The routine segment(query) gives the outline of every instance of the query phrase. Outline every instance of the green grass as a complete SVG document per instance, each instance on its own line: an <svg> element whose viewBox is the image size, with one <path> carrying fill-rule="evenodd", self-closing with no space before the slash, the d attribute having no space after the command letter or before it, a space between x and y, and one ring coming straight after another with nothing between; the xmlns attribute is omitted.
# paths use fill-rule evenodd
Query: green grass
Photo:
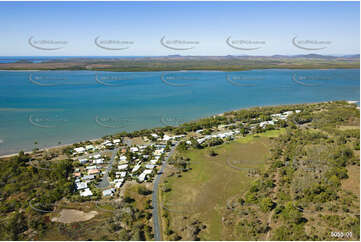
<svg viewBox="0 0 361 242"><path fill-rule="evenodd" d="M222 216L227 204L232 198L237 197L244 193L252 181L257 178L248 176L248 172L247 168L255 168L264 169L269 147L270 137L276 137L286 130L275 130L256 135L250 135L236 140L230 143L220 145L213 148L218 155L214 157L208 156L208 149L196 150L191 150L182 155L191 159L191 170L187 172L182 173L182 177L173 176L166 178L172 190L170 192L162 194L162 200L164 204L168 204L167 209L170 216L170 228L187 240L192 239L187 237L181 229L193 221L197 219L203 222L208 228L200 234L201 240L235 240L222 223ZM237 167L247 169L237 169L229 165L229 161L237 161ZM187 217L186 221L183 217Z"/></svg>

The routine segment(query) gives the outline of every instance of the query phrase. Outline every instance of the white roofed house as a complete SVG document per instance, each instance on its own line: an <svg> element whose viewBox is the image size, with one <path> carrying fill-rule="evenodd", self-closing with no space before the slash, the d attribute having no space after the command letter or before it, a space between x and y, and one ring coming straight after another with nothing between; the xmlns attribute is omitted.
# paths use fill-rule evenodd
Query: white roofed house
<svg viewBox="0 0 361 242"><path fill-rule="evenodd" d="M126 177L127 173L128 172L123 171L125 172L121 172L120 171L119 176L122 178Z"/></svg>
<svg viewBox="0 0 361 242"><path fill-rule="evenodd" d="M115 183L115 188L119 188L123 185L124 181L124 179L118 179Z"/></svg>
<svg viewBox="0 0 361 242"><path fill-rule="evenodd" d="M89 188L84 189L86 190L80 192L80 196L85 197L90 196L94 195L93 194Z"/></svg>
<svg viewBox="0 0 361 242"><path fill-rule="evenodd" d="M118 144L122 141L119 139L114 139L113 142L114 144Z"/></svg>
<svg viewBox="0 0 361 242"><path fill-rule="evenodd" d="M145 168L153 170L151 169L154 169L155 165L149 164L148 164L144 166L146 167Z"/></svg>
<svg viewBox="0 0 361 242"><path fill-rule="evenodd" d="M84 147L86 148L84 149L89 150L93 150L96 148L92 145L88 145Z"/></svg>
<svg viewBox="0 0 361 242"><path fill-rule="evenodd" d="M100 154L96 154L92 156L94 159L98 159L102 157L101 156Z"/></svg>
<svg viewBox="0 0 361 242"><path fill-rule="evenodd" d="M97 159L92 162L95 164L103 164L104 163L104 159Z"/></svg>
<svg viewBox="0 0 361 242"><path fill-rule="evenodd" d="M91 180L95 179L95 175L84 175L83 178L83 180Z"/></svg>
<svg viewBox="0 0 361 242"><path fill-rule="evenodd" d="M151 170L147 170L149 169L145 170L138 176L138 180L139 182L143 182L145 179L147 175L152 174L153 171Z"/></svg>
<svg viewBox="0 0 361 242"><path fill-rule="evenodd" d="M76 186L77 190L82 190L87 188L87 183L85 182L79 182L81 183L76 183Z"/></svg>
<svg viewBox="0 0 361 242"><path fill-rule="evenodd" d="M125 162L127 161L127 157L125 156L120 156L119 159L120 161Z"/></svg>
<svg viewBox="0 0 361 242"><path fill-rule="evenodd" d="M274 121L272 120L270 121L265 121L260 123L259 126L263 128L267 125L274 125Z"/></svg>
<svg viewBox="0 0 361 242"><path fill-rule="evenodd" d="M118 170L124 170L128 169L128 164L123 164L125 165L120 165L118 166Z"/></svg>
<svg viewBox="0 0 361 242"><path fill-rule="evenodd" d="M287 116L293 114L293 111L287 111L283 113L283 114Z"/></svg>
<svg viewBox="0 0 361 242"><path fill-rule="evenodd" d="M141 166L138 164L135 166L134 167L132 170L132 174L133 173L139 170Z"/></svg>
<svg viewBox="0 0 361 242"><path fill-rule="evenodd" d="M174 138L167 135L164 135L163 138L164 141L168 141Z"/></svg>
<svg viewBox="0 0 361 242"><path fill-rule="evenodd" d="M111 189L105 190L102 192L103 196L113 196L113 194L115 191L112 187Z"/></svg>
<svg viewBox="0 0 361 242"><path fill-rule="evenodd" d="M154 155L160 155L164 153L164 148L160 148L162 149L158 149L154 151Z"/></svg>
<svg viewBox="0 0 361 242"><path fill-rule="evenodd" d="M138 181L141 182L143 182L145 179L146 174L142 173L138 176Z"/></svg>
<svg viewBox="0 0 361 242"><path fill-rule="evenodd" d="M97 169L97 166L95 165L91 166L87 166L86 169L88 170Z"/></svg>
<svg viewBox="0 0 361 242"><path fill-rule="evenodd" d="M86 164L88 161L88 159L84 158L83 159L79 159L79 162L82 164Z"/></svg>
<svg viewBox="0 0 361 242"><path fill-rule="evenodd" d="M139 150L139 148L137 147L132 147L131 146L130 151L134 153L134 152L138 152Z"/></svg>
<svg viewBox="0 0 361 242"><path fill-rule="evenodd" d="M150 164L155 165L157 165L155 164L159 161L155 159L152 160L150 160Z"/></svg>
<svg viewBox="0 0 361 242"><path fill-rule="evenodd" d="M86 151L84 147L77 147L79 148L74 148L74 150L77 154L81 154L85 152Z"/></svg>

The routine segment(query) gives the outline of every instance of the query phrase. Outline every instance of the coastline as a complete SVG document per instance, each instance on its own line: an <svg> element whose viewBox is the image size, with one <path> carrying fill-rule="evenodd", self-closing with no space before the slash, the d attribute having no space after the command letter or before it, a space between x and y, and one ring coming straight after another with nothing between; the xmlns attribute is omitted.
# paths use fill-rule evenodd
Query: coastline
<svg viewBox="0 0 361 242"><path fill-rule="evenodd" d="M238 109L234 109L229 111L227 111L220 113L214 114L209 116L201 117L196 120L198 120L209 117L216 116L221 116L225 114L226 113L243 110L260 107L273 107L289 105L311 104L316 104L329 102L336 101L344 101L350 104L355 104L360 103L360 101L352 100L331 100L327 101L320 102L300 103L285 104L269 105L263 105L247 107ZM97 137L95 138L83 140L77 142L66 144L51 146L44 148L39 148L40 151L56 149L62 148L66 147L71 146L77 143L84 142L88 141L95 142L103 138L101 137ZM0 159L13 157L14 156L19 155L17 154L21 151L20 149L18 153L12 153L8 154L0 155ZM25 154L31 154L34 152L32 151L24 151ZM188 122L197 121L195 120L190 120L192 121L188 121ZM164 127L162 126L160 127L153 127L155 128L159 128ZM359 104L358 106L357 104L358 108L359 110ZM113 135L115 134L109 134L111 135L109 136Z"/></svg>

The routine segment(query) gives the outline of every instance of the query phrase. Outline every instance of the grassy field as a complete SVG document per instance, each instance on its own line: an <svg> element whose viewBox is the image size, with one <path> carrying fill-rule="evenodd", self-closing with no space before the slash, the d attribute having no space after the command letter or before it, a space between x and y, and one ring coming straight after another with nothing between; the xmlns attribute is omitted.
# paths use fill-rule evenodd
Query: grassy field
<svg viewBox="0 0 361 242"><path fill-rule="evenodd" d="M250 184L257 176L249 176L249 169L264 169L269 151L269 146L271 141L270 137L278 136L282 131L271 131L258 135L251 135L236 140L230 143L221 145L213 148L218 155L213 157L209 157L208 149L194 150L187 152L183 155L191 159L191 170L182 174L182 177L172 176L165 178L166 181L171 188L171 192L162 192L162 200L163 212L169 213L169 228L179 235L185 240L192 240L193 231L189 232L189 226L200 220L205 227L199 234L200 240L234 240L227 227L223 225L223 218L224 210L231 201L236 200L246 191ZM166 174L170 175L172 171L170 168Z"/></svg>

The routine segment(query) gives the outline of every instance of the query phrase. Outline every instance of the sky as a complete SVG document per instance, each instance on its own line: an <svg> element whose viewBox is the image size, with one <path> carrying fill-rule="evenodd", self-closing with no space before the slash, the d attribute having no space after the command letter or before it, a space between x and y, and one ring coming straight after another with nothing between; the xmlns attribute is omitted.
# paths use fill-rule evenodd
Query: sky
<svg viewBox="0 0 361 242"><path fill-rule="evenodd" d="M187 55L221 56L226 55L290 55L314 53L328 55L360 54L360 2L0 2L0 37L0 56L142 56Z"/></svg>

